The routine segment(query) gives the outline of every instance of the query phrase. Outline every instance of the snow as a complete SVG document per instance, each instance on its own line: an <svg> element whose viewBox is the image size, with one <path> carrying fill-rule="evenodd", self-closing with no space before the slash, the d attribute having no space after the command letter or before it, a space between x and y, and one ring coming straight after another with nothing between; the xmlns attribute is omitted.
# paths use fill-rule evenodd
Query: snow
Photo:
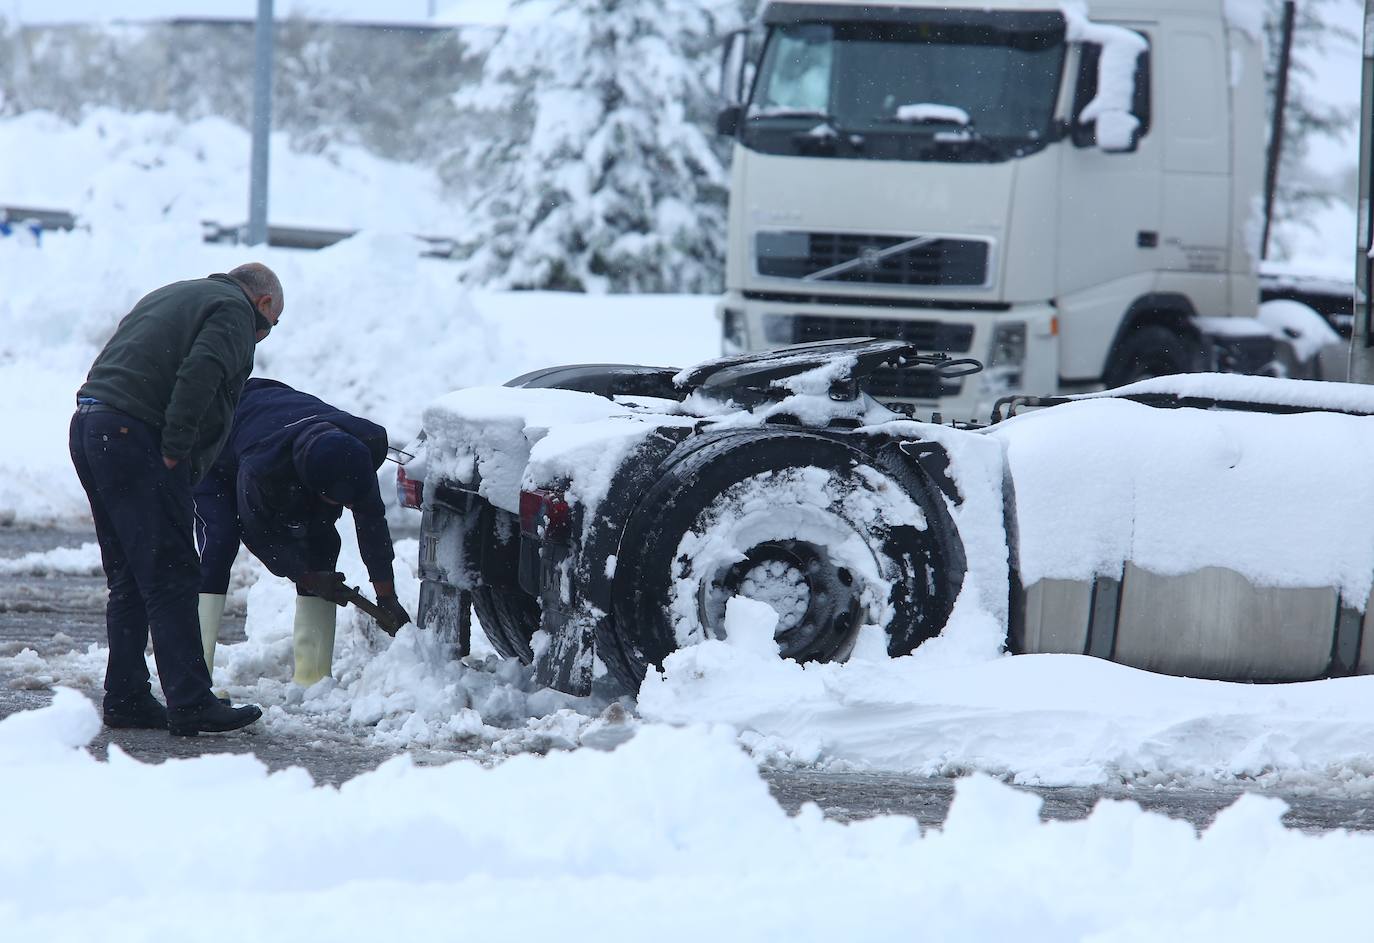
<svg viewBox="0 0 1374 943"><path fill-rule="evenodd" d="M96 732L95 711L80 696L64 691L50 709L0 720L0 760L6 775L5 854L0 857L0 919L13 939L220 939L226 926L206 913L230 912L235 934L258 940L429 938L441 927L460 925L462 936L504 938L518 913L521 936L567 940L636 939L651 925L656 939L943 940L1175 939L1354 937L1360 932L1374 837L1340 832L1317 837L1281 827L1282 802L1253 796L1239 800L1202 833L1126 802L1105 802L1083 822L1041 823L1038 800L981 776L960 781L944 828L923 831L912 819L892 815L847 825L825 820L814 807L786 816L727 730L646 728L615 749L517 758L491 769L467 762L424 768L399 758L338 788L316 787L298 770L270 773L250 755L218 755L145 766L112 747L104 764L76 747ZM819 882L845 906L769 906ZM550 783L573 802L547 802ZM110 816L109 808L145 809L144 815Z"/></svg>
<svg viewBox="0 0 1374 943"><path fill-rule="evenodd" d="M1086 580L1096 575L1119 577L1126 561L1160 575L1178 575L1213 565L1234 570L1256 585L1274 587L1338 587L1345 604L1363 610L1374 579L1374 486L1367 473L1374 461L1374 419L1329 413L1283 415L1190 409L1159 409L1127 401L1094 397L1015 418L996 427L991 435L1006 445L1007 465L1016 490L1020 566L1025 586L1044 578ZM1238 378L1245 384L1217 383L1232 378L1204 375L1160 380L1159 387L1233 389L1265 378ZM1147 381L1123 389L1141 393L1157 384ZM1338 384L1312 384L1317 395ZM1354 388L1368 398L1368 388Z"/></svg>
<svg viewBox="0 0 1374 943"><path fill-rule="evenodd" d="M1085 123L1096 122L1096 138L1098 146L1106 150L1126 150L1140 121L1132 113L1136 64L1139 55L1149 49L1146 40L1134 31L1123 27L1092 22L1088 19L1086 7L1082 2L1064 3L1063 10L1067 25L1067 37L1070 42L1097 43L1101 48L1096 96L1083 109L1078 119Z"/></svg>
<svg viewBox="0 0 1374 943"><path fill-rule="evenodd" d="M816 811L785 817L758 776L759 763L953 774L983 771L1012 782L1138 786L1223 785L1374 796L1374 678L1255 687L1158 676L1081 656L1001 656L1008 604L1006 530L1002 526L1003 449L1022 482L1075 464L1062 508L1028 500L1017 512L1043 520L1047 539L1030 554L1039 572L1090 573L1115 565L1121 553L1176 566L1218 559L1257 579L1287 585L1334 576L1346 593L1368 590L1368 420L1341 416L1252 417L1163 411L1091 399L977 435L909 423L912 433L945 443L964 502L950 508L965 543L970 571L948 629L913 655L890 660L876 624L862 632L847 665L781 662L768 648L785 601L733 599L724 641L706 640L669 658L631 703L540 690L525 667L497 660L475 632L472 657L455 661L445 639L406 626L394 641L350 611L341 614L332 678L306 689L290 684L292 587L243 557L234 569L235 604L248 601L247 641L221 647L213 681L237 699L266 707L260 737L293 733L326 748L359 741L457 760L419 769L405 756L338 789L315 787L300 770L271 774L246 755L173 761L148 767L113 749L100 764L79 749L99 730L95 709L77 694L58 689L52 707L0 720L0 923L9 939L223 937L226 926L204 914L233 913L232 932L251 939L433 936L440 925L503 938L518 913L521 934L564 939L641 937L647 925L662 939L1257 939L1357 936L1374 838L1336 832L1319 838L1283 829L1279 801L1247 795L1202 833L1120 801L1102 803L1087 821L1040 824L1036 800L980 775L962 779L944 829L922 832L910 818L889 817L842 827ZM430 175L335 146L323 156L289 156L279 140L273 162L287 182L273 189L286 215L366 232L322 253L200 244L200 220L242 218L242 131L210 122L98 113L71 125L40 114L0 120L0 178L8 201L78 210L90 229L44 236L41 246L0 239L0 399L7 408L0 449L0 522L81 522L86 504L66 457L65 422L86 367L121 314L146 290L260 257L283 275L288 312L259 353L260 372L384 422L401 445L418 432L425 405L458 387L493 385L536 367L594 360L686 365L715 355L714 298L464 291L448 263L418 258L410 232L452 233L463 228ZM541 481L571 470L597 481L649 423L630 406L599 401L575 430L533 433L549 427L508 404L490 400L490 425L519 438ZM1251 378L1184 377L1142 389L1368 409L1368 391ZM0 680L11 687L100 689L106 651L0 656ZM0 577L93 576L98 571L92 544L0 561ZM1350 488L1311 518L1273 483L1320 472ZM1140 514L1162 514L1157 528L1123 534L1109 483L1124 472ZM761 906L823 881L842 906ZM396 589L414 612L414 541L400 541ZM1191 490L1190 504L1163 510L1163 473ZM348 526L341 566L353 584L366 579ZM1196 543L1170 538L1165 525L1189 512ZM1106 535L1100 544L1074 541L1087 522ZM111 818L109 808L157 811Z"/></svg>
<svg viewBox="0 0 1374 943"><path fill-rule="evenodd" d="M1374 688L1366 677L1289 685L1251 685L1159 676L1081 655L1025 655L968 661L927 645L900 659L850 657L848 664L798 664L720 641L710 640L670 654L661 673L650 673L637 700L645 721L663 723L721 723L752 732L774 765L808 765L814 761L948 777L976 769L1025 784L1060 785L1132 784L1138 787L1240 783L1259 787L1374 796L1374 756L1367 747L1374 732Z"/></svg>
<svg viewBox="0 0 1374 943"><path fill-rule="evenodd" d="M102 575L101 560L98 545L88 541L77 548L61 547L46 551L31 552L16 558L0 559L0 576L45 576L64 575L93 576Z"/></svg>
<svg viewBox="0 0 1374 943"><path fill-rule="evenodd" d="M1130 395L1161 394L1279 406L1342 410L1362 414L1374 414L1374 389L1364 384L1327 381L1317 383L1292 379L1208 373L1151 378L1106 391L1077 395L1078 400Z"/></svg>
<svg viewBox="0 0 1374 943"><path fill-rule="evenodd" d="M85 226L123 228L133 220L180 225L197 233L203 220L235 225L246 223L250 148L249 131L221 118L204 118L187 124L166 113L128 114L96 107L75 124L45 111L26 112L0 121L0 177L4 202L74 212ZM320 229L368 229L439 236L456 235L462 211L446 199L434 171L383 159L355 146L332 144L322 154L303 154L290 149L286 133L273 134L270 170L271 222L275 225L299 225Z"/></svg>
<svg viewBox="0 0 1374 943"><path fill-rule="evenodd" d="M436 400L424 411L423 427L427 435L426 468L431 480L446 477L478 486L478 493L495 505L517 514L521 489L552 486L562 489L564 482L573 482L568 496L582 506L590 520L610 484L611 475L636 445L662 425L692 425L693 419L639 415L635 409L592 394L558 389L517 389L502 387L479 387L456 391Z"/></svg>
<svg viewBox="0 0 1374 943"><path fill-rule="evenodd" d="M1345 344L1323 317L1310 307L1300 302L1283 299L1277 299L1261 303L1257 316L1278 338L1291 344L1298 360L1307 360L1317 356L1327 348L1340 348ZM1340 351L1335 349L1334 354L1339 355Z"/></svg>
<svg viewBox="0 0 1374 943"><path fill-rule="evenodd" d="M968 112L959 107L933 103L913 103L898 106L893 117L898 121L919 123L924 122L940 122L966 126L972 123Z"/></svg>

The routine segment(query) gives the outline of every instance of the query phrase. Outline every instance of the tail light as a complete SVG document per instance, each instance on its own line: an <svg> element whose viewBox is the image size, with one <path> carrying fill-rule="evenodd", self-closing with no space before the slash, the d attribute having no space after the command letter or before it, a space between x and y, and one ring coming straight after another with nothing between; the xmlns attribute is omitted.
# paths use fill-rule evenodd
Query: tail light
<svg viewBox="0 0 1374 943"><path fill-rule="evenodd" d="M546 541L562 542L567 540L571 531L571 509L561 492L542 489L521 491L520 498L520 513L521 531L525 536Z"/></svg>
<svg viewBox="0 0 1374 943"><path fill-rule="evenodd" d="M398 499L401 506L414 509L421 509L423 496L423 480L411 479L406 474L404 466L398 466L396 482Z"/></svg>

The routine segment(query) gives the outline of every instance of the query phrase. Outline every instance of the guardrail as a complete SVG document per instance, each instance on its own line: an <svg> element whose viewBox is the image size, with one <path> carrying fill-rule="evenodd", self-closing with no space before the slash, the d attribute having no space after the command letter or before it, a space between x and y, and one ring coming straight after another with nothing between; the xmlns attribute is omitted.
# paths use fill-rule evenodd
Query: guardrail
<svg viewBox="0 0 1374 943"><path fill-rule="evenodd" d="M274 247L316 250L326 248L355 235L358 230L341 230L269 225L267 244ZM204 242L240 245L246 242L247 224L223 224L208 220L202 222ZM416 239L427 246L419 255L425 257L452 259L458 253L456 240L446 237L414 235Z"/></svg>
<svg viewBox="0 0 1374 943"><path fill-rule="evenodd" d="M69 211L20 206L0 205L0 237L8 237L20 232L28 232L36 241L41 241L42 233L48 231L69 231L76 227L76 217Z"/></svg>

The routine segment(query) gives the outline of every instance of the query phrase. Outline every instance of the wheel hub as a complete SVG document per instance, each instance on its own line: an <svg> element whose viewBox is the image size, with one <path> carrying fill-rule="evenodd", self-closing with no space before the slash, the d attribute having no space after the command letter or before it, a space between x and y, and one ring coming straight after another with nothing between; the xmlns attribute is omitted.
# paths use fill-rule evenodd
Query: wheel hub
<svg viewBox="0 0 1374 943"><path fill-rule="evenodd" d="M726 567L701 583L700 619L712 637L725 638L725 614L729 599L739 596L768 604L779 615L774 634L783 658L807 657L819 636L840 626L846 630L857 615L860 588L848 569L833 562L823 548L804 541L787 540L762 543L750 549L743 560Z"/></svg>

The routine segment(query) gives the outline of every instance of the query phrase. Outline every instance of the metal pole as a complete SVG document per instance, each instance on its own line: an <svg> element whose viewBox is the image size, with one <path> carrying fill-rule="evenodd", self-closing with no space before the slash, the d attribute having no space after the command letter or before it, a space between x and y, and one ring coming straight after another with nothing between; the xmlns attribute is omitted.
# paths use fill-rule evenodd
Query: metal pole
<svg viewBox="0 0 1374 943"><path fill-rule="evenodd" d="M246 240L249 245L266 244L268 236L268 198L269 142L271 126L271 91L273 67L273 0L258 0L258 10L254 34L254 82L249 217Z"/></svg>
<svg viewBox="0 0 1374 943"><path fill-rule="evenodd" d="M1269 242L1277 180L1282 147L1295 15L1295 1L1285 0L1283 11L1280 56L1278 70L1273 119L1267 157L1265 183L1265 208L1260 257L1266 260Z"/></svg>
<svg viewBox="0 0 1374 943"><path fill-rule="evenodd" d="M1374 333L1371 329L1370 289L1374 281L1374 260L1370 256L1371 233L1374 229L1374 154L1374 0L1365 1L1360 140L1358 219L1355 266L1356 284L1349 375L1350 382L1374 383Z"/></svg>

